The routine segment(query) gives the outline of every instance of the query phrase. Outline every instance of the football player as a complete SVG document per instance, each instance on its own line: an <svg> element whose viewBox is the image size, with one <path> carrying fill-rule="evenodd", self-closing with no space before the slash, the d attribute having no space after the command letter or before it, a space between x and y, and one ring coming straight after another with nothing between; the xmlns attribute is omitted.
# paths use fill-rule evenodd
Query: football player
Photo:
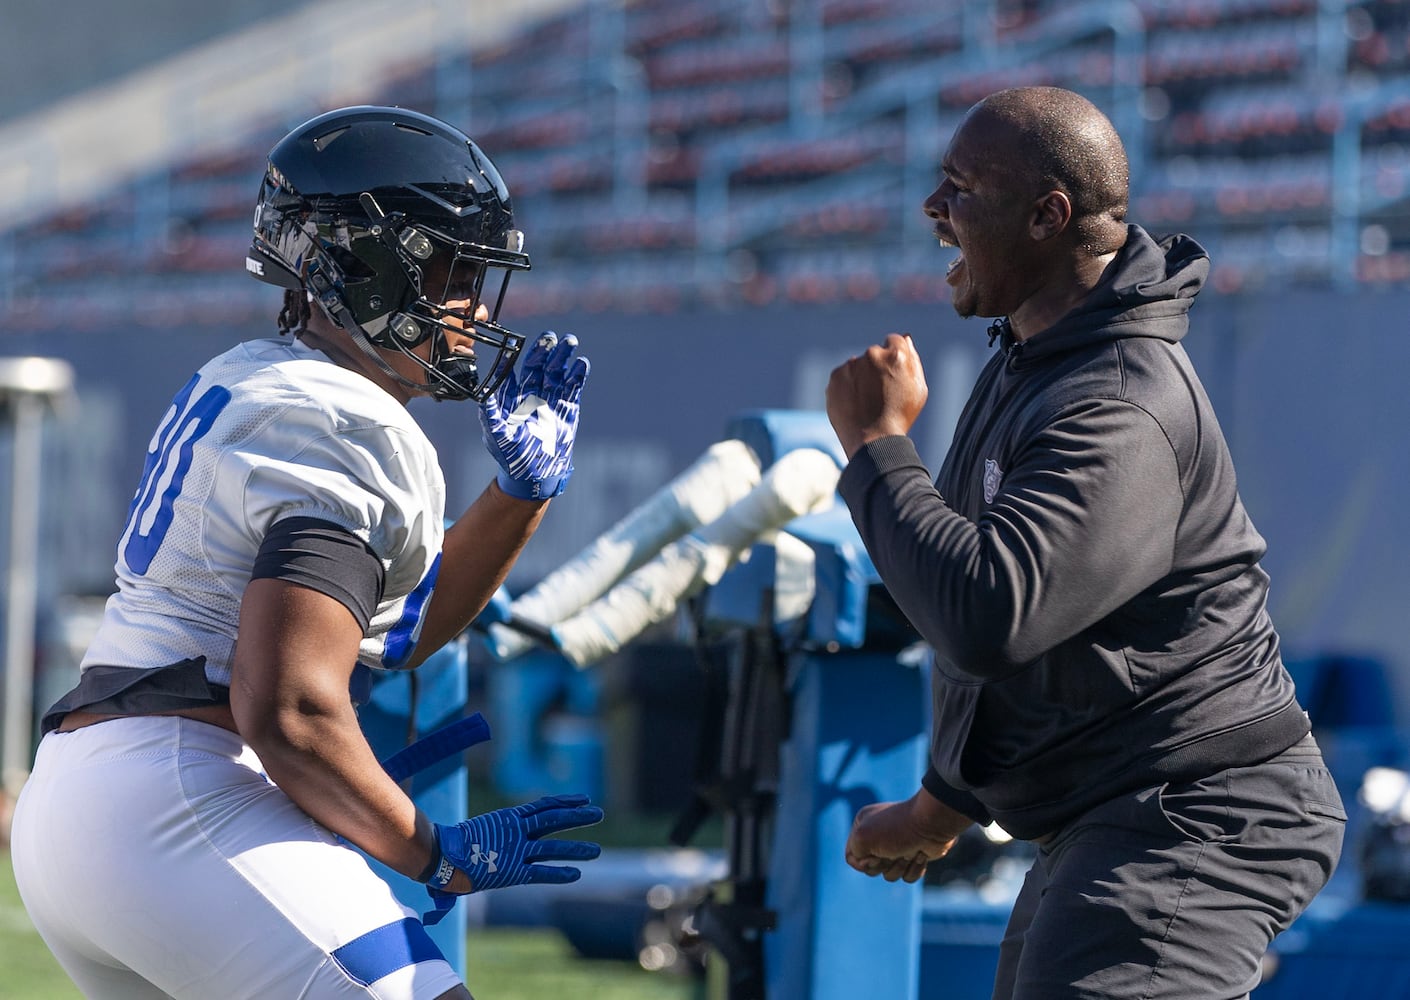
<svg viewBox="0 0 1410 1000"><path fill-rule="evenodd" d="M117 587L84 660L78 685L47 712L33 773L17 803L12 832L13 865L25 905L47 944L86 995L105 998L470 997L417 918L351 846L429 887L436 898L527 882L568 882L580 875L570 864L597 857L597 844L544 836L601 820L585 796L556 796L449 825L433 824L379 765L359 726L352 690L358 669L410 670L461 632L491 597L569 476L587 363L572 336L541 335L531 346L498 321L509 276L530 266L503 179L467 135L432 117L392 107L351 107L321 115L295 129L272 148L257 202L247 271L286 290L278 337L241 343L205 364L177 394L155 432L117 551ZM447 529L443 477L434 448L405 405L424 396L476 403L485 444L500 465L495 480Z"/></svg>

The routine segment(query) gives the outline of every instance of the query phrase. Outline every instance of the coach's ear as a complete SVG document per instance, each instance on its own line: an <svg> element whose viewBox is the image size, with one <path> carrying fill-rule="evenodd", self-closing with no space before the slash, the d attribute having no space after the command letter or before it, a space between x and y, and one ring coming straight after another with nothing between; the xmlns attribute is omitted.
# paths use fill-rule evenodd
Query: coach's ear
<svg viewBox="0 0 1410 1000"><path fill-rule="evenodd" d="M1057 236L1067 229L1073 214L1071 202L1067 194L1059 190L1051 190L1036 199L1033 204L1029 231L1031 238L1038 242L1042 242Z"/></svg>

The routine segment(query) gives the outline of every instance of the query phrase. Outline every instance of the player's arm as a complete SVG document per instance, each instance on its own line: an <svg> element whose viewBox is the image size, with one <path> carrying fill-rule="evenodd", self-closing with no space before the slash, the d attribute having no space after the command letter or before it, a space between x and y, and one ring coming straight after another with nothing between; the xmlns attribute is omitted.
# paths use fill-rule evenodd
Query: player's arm
<svg viewBox="0 0 1410 1000"><path fill-rule="evenodd" d="M549 499L561 493L573 471L572 456L577 431L581 394L590 368L587 358L576 355L577 338L548 331L541 335L527 353L517 374L511 369L498 390L484 401L479 413L484 443L499 467L495 480L446 533L438 580L422 624L421 636L407 665L416 666L470 624L497 589L540 522Z"/></svg>
<svg viewBox="0 0 1410 1000"><path fill-rule="evenodd" d="M436 852L431 824L395 782L384 773L363 734L349 696L350 678L364 630L351 610L337 598L283 578L255 578L245 590L232 672L231 707L241 734L259 756L270 778L301 808L320 823L396 871L415 879L420 876ZM467 892L472 887L464 873L458 873L452 891Z"/></svg>
<svg viewBox="0 0 1410 1000"><path fill-rule="evenodd" d="M441 913L456 894L529 882L563 883L578 879L580 869L544 862L592 860L600 851L595 843L547 837L554 832L599 822L603 813L584 796L556 797L476 816L453 825L431 824L377 761L361 730L349 693L350 678L382 586L382 562L355 535L313 517L292 517L279 522L265 535L244 594L232 673L231 709L240 732L260 756L268 775L308 815L391 868L428 885Z"/></svg>
<svg viewBox="0 0 1410 1000"><path fill-rule="evenodd" d="M446 530L437 585L424 615L420 638L406 666L415 667L461 632L485 606L504 580L523 548L537 528L548 505L548 500L528 500L509 496L493 481L473 504Z"/></svg>

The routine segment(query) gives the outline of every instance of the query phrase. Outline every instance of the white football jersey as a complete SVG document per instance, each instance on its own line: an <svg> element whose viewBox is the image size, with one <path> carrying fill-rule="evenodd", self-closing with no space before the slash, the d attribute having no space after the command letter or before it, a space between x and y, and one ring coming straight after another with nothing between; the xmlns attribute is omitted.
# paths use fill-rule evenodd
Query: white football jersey
<svg viewBox="0 0 1410 1000"><path fill-rule="evenodd" d="M291 516L310 516L341 526L366 541L385 566L384 592L361 647L360 661L374 669L404 666L419 634L420 618L434 585L444 531L444 480L434 447L403 405L363 376L343 368L294 338L245 342L206 363L175 397L151 440L142 475L116 555L117 592L107 602L104 618L81 664L152 669L203 655L207 680L228 687L241 599L262 541L273 523Z"/></svg>

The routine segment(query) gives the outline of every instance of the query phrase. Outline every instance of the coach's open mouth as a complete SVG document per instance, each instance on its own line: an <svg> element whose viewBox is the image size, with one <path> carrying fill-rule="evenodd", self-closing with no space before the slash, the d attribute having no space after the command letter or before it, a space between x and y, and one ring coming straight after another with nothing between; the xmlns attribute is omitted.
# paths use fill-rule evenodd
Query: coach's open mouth
<svg viewBox="0 0 1410 1000"><path fill-rule="evenodd" d="M945 274L948 283L953 283L950 279L954 276L958 268L962 265L964 260L962 251L950 261ZM935 239L944 247L948 249L959 249L958 243L951 238L943 234L937 229L934 233Z"/></svg>

